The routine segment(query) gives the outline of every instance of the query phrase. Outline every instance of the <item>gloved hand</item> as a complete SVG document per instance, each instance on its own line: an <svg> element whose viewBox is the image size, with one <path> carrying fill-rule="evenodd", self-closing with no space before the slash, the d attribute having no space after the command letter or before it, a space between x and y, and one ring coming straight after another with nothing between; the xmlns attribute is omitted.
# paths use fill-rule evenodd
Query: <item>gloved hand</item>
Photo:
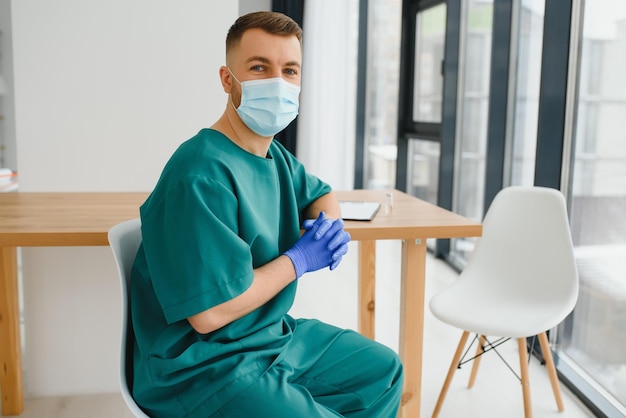
<svg viewBox="0 0 626 418"><path fill-rule="evenodd" d="M314 225L318 226L314 236L318 241L330 229L333 224L340 221L343 234L336 237L339 242L333 243L336 245L336 249L333 255L333 261L330 265L330 270L334 270L339 265L342 260L343 255L347 254L348 248L348 244L351 239L351 235L343 230L344 223L342 219L333 220L325 217L324 211L319 214L324 216L323 220L320 221L320 217L317 219L308 219L303 222L303 228L306 231L310 230Z"/></svg>
<svg viewBox="0 0 626 418"><path fill-rule="evenodd" d="M285 252L294 265L297 278L301 277L304 273L318 270L323 268L329 266L333 269L338 265L342 257L347 251L347 244L350 240L350 236L347 232L343 230L343 219L334 220L326 219L323 211L316 220L307 224L307 228L301 238L296 242L292 248Z"/></svg>

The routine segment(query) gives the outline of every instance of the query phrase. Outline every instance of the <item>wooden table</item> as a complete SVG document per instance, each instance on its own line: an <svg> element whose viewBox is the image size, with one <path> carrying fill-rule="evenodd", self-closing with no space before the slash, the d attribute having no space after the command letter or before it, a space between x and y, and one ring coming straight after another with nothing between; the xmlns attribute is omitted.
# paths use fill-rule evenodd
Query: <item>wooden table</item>
<svg viewBox="0 0 626 418"><path fill-rule="evenodd" d="M140 204L146 199L147 193L20 193L0 194L0 342L0 361L2 365L0 372L0 389L3 415L18 415L24 410L17 277L17 247L36 246L108 246L107 233L112 226L122 221L137 217ZM376 241L385 239L402 240L400 339L399 351L405 368L405 386L402 401L402 417L407 418L419 418L422 365L426 244L426 239L480 236L483 230L480 224L398 191L394 191L394 208L387 214L383 207L374 219L368 222L346 221L346 227L355 241L359 241L359 329L365 335L374 338ZM387 191L356 190L336 192L341 200L358 200L377 201L384 205Z"/></svg>

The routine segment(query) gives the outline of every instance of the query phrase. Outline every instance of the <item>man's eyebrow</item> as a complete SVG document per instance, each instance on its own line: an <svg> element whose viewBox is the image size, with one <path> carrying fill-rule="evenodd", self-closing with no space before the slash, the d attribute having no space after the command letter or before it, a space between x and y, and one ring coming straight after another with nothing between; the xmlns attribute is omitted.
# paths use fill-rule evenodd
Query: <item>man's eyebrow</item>
<svg viewBox="0 0 626 418"><path fill-rule="evenodd" d="M290 67L296 67L301 68L301 64L297 61L290 61L285 64L285 66Z"/></svg>
<svg viewBox="0 0 626 418"><path fill-rule="evenodd" d="M246 60L246 64L247 63L255 61L259 61L265 63L269 63L269 61L267 58L260 56L251 56Z"/></svg>
<svg viewBox="0 0 626 418"><path fill-rule="evenodd" d="M265 57L261 56L250 56L246 61L246 63L255 62L255 61L260 62L267 64L269 64L270 60ZM285 64L286 67L294 67L301 68L301 64L297 61L290 61Z"/></svg>

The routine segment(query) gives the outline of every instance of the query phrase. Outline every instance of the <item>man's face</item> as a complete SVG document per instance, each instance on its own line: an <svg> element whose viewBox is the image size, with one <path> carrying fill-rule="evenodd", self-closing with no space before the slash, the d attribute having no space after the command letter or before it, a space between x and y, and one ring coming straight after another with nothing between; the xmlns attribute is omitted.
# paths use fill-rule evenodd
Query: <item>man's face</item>
<svg viewBox="0 0 626 418"><path fill-rule="evenodd" d="M255 28L245 31L239 44L229 51L227 59L227 65L239 81L282 77L287 82L300 86L302 54L300 42L295 36L284 36L272 35L260 29ZM233 79L230 84L232 98L235 108L239 106L241 95L241 86Z"/></svg>

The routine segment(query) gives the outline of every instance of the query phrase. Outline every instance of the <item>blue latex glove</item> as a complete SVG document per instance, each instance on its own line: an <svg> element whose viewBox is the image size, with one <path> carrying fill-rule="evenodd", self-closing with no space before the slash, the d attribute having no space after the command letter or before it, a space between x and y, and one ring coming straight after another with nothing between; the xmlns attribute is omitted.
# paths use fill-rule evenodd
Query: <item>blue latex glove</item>
<svg viewBox="0 0 626 418"><path fill-rule="evenodd" d="M350 242L351 238L350 234L343 230L344 223L342 219L335 220L326 218L324 212L321 211L319 219L308 219L303 222L303 228L307 231L311 229L316 225L317 227L314 237L318 240L322 238L330 229L335 223L340 223L342 233L337 233L329 245L334 249L333 260L330 266L330 270L334 270L339 265L342 260L343 255L347 254L348 248L348 243ZM324 217L320 220L322 214Z"/></svg>
<svg viewBox="0 0 626 418"><path fill-rule="evenodd" d="M324 212L320 212L320 214L317 219L308 219L303 222L303 230L307 231L316 226L315 238L319 239L330 229L333 224L334 220L326 217Z"/></svg>
<svg viewBox="0 0 626 418"><path fill-rule="evenodd" d="M318 270L330 266L333 268L337 266L343 256L347 251L347 243L350 239L349 234L343 230L343 222L341 219L333 221L325 218L323 211L319 216L309 227L298 241L285 253L291 260L294 266L297 278L301 277L304 273Z"/></svg>

